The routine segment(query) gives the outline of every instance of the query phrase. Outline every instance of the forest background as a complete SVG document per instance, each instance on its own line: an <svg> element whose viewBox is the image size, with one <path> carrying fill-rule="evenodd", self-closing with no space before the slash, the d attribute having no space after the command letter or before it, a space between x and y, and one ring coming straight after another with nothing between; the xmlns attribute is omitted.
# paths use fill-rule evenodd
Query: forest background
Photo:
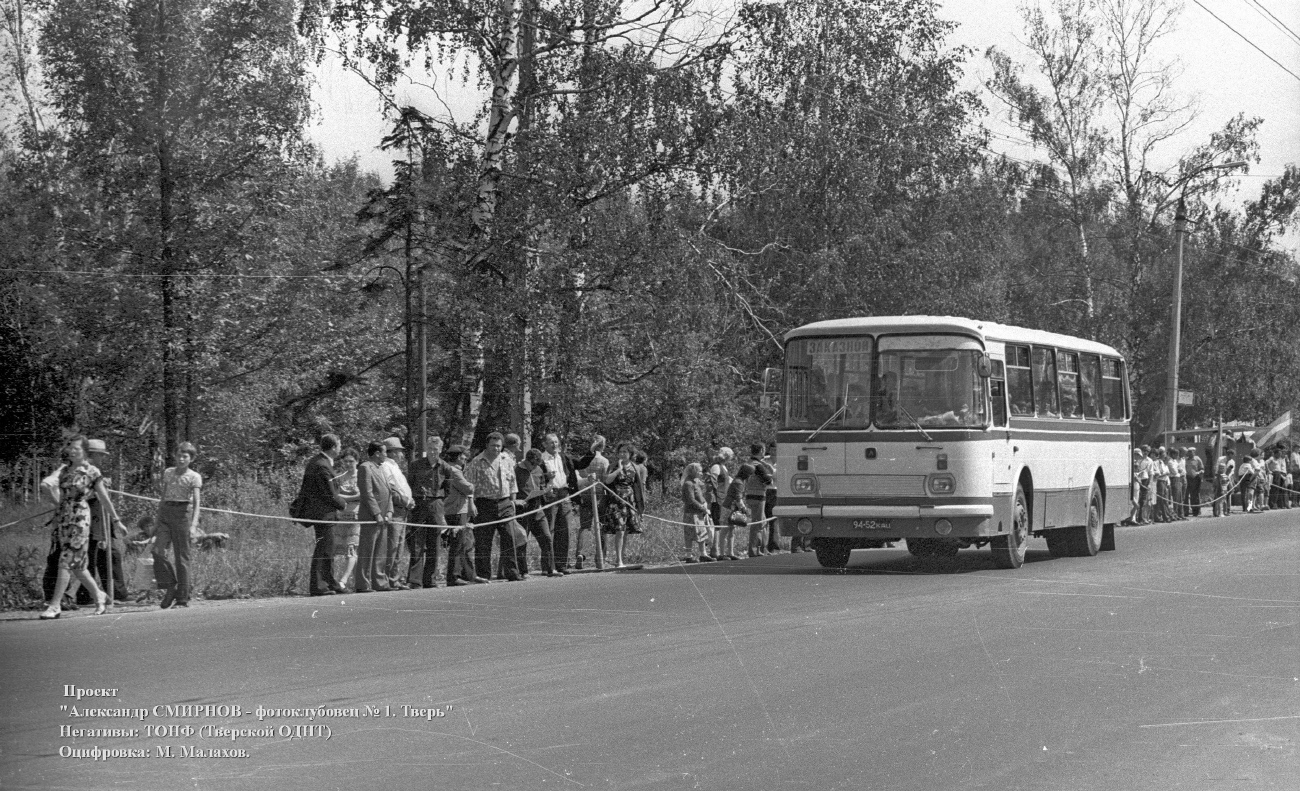
<svg viewBox="0 0 1300 791"><path fill-rule="evenodd" d="M0 0L5 126L0 156L0 464L49 457L72 426L110 442L127 487L146 484L177 439L196 442L209 476L291 468L326 430L356 445L418 423L421 402L431 431L458 442L495 430L632 440L668 471L711 446L770 438L776 416L760 406L762 370L779 363L782 332L825 317L919 313L968 316L1100 339L1129 357L1138 438L1159 423L1168 356L1177 201L1187 203L1181 383L1198 401L1180 410L1180 425L1269 420L1300 402L1300 262L1279 241L1297 228L1300 170L1293 163L1240 206L1226 203L1230 161L1258 162L1260 118L1238 116L1204 139L1185 131L1194 108L1178 85L1178 67L1155 56L1181 9L1169 0L1057 0L1021 17L1028 58L951 46L952 27L928 0L804 0L714 5L686 0L116 0ZM312 67L329 56L363 77L388 110L391 181L349 162L327 163L309 141ZM479 111L463 123L401 103L396 85L413 72L451 76ZM1011 122L1034 160L997 155L987 120ZM993 75L980 93L959 87L975 60ZM427 385L421 394L416 369L419 330L427 332Z"/></svg>

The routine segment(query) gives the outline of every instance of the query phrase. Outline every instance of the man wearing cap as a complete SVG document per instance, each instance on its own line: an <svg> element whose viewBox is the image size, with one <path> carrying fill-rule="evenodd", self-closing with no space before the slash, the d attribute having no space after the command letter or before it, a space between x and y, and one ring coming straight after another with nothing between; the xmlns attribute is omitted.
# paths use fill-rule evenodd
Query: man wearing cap
<svg viewBox="0 0 1300 791"><path fill-rule="evenodd" d="M386 527L385 539L386 545L385 573L393 589L405 589L409 586L403 580L399 573L400 557L405 535L405 523L414 504L412 492L401 466L404 459L404 450L400 438L393 435L383 441L387 457L382 466L389 488L393 508L392 519Z"/></svg>
<svg viewBox="0 0 1300 791"><path fill-rule="evenodd" d="M108 590L110 552L114 600L125 601L129 598L122 561L126 531L111 504L100 503L97 495L92 492L87 499L91 514L90 536L88 551L91 572L97 576L104 590ZM103 471L109 460L109 454L105 441L98 439L87 439L85 449L90 464ZM47 561L47 567L43 583L46 601L51 597L57 576L60 549L56 540ZM62 465L41 481L41 488L56 504L60 501L59 476L66 465ZM87 597L79 603L92 604L87 593L82 589L75 594L77 598ZM111 486L111 479L104 477L105 487ZM76 609L75 603L70 608L66 600L63 608ZM112 525L112 539L106 528Z"/></svg>
<svg viewBox="0 0 1300 791"><path fill-rule="evenodd" d="M446 525L444 503L450 466L441 458L443 442L440 436L428 437L425 444L426 455L413 461L409 467L409 482L414 500L411 521L419 525ZM406 584L412 588L434 588L440 541L442 531L436 528L408 526L407 537L410 560Z"/></svg>
<svg viewBox="0 0 1300 791"><path fill-rule="evenodd" d="M494 535L500 535L500 553L503 578L512 581L521 581L515 560L514 541L509 525L515 514L514 502L517 490L513 458L503 452L504 437L500 433L494 432L488 435L487 447L466 467L466 478L474 487L474 501L477 512L475 535L475 560L477 577L491 578L491 552Z"/></svg>

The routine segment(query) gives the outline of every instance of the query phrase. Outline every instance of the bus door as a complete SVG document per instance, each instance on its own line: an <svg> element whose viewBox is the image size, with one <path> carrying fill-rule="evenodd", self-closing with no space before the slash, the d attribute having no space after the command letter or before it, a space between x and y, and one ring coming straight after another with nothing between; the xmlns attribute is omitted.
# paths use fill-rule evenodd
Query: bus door
<svg viewBox="0 0 1300 791"><path fill-rule="evenodd" d="M994 358L992 362L992 372L989 380L992 426L990 430L993 440L990 444L992 457L991 474L992 492L993 496L1014 494L1013 470L1014 454L1009 427L1005 361Z"/></svg>

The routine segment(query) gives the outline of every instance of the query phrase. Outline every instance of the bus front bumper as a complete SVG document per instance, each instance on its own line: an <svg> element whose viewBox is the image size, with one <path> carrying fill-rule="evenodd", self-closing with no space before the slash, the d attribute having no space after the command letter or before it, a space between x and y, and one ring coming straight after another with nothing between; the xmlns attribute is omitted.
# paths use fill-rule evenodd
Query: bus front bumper
<svg viewBox="0 0 1300 791"><path fill-rule="evenodd" d="M940 536L967 538L997 536L1001 533L993 504L938 505L776 505L773 516L778 517L782 536L798 536L870 539L929 538Z"/></svg>

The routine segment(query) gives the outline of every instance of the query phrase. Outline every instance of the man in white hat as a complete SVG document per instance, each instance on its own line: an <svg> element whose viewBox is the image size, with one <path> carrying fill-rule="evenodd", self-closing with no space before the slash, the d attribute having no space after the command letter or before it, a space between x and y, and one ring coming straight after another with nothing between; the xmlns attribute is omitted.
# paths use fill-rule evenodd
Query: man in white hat
<svg viewBox="0 0 1300 791"><path fill-rule="evenodd" d="M405 522L414 506L413 494L401 465L404 460L404 450L400 437L391 436L383 441L387 457L382 466L389 488L393 507L392 520L385 526L387 555L385 562L386 575L392 589L405 589L409 588L399 570L401 552L405 542Z"/></svg>

